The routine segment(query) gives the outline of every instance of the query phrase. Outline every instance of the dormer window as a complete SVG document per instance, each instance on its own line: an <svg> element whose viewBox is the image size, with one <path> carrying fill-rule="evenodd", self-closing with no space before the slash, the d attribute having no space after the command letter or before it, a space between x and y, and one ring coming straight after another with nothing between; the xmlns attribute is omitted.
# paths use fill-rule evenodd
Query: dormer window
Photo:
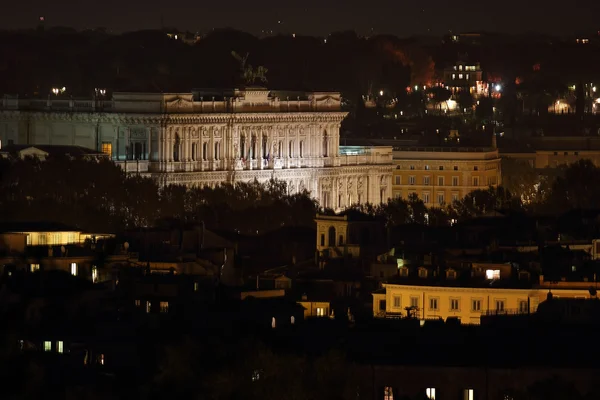
<svg viewBox="0 0 600 400"><path fill-rule="evenodd" d="M491 280L496 280L500 279L500 270L493 270L490 269L486 270L486 279Z"/></svg>
<svg viewBox="0 0 600 400"><path fill-rule="evenodd" d="M420 269L419 267L418 274L419 278L427 278L428 274L428 272L426 268L421 267Z"/></svg>
<svg viewBox="0 0 600 400"><path fill-rule="evenodd" d="M409 271L407 267L402 267L399 269L399 273L401 277L408 277L409 273Z"/></svg>
<svg viewBox="0 0 600 400"><path fill-rule="evenodd" d="M456 279L456 271L452 269L448 269L446 272L446 278L450 280L452 280Z"/></svg>

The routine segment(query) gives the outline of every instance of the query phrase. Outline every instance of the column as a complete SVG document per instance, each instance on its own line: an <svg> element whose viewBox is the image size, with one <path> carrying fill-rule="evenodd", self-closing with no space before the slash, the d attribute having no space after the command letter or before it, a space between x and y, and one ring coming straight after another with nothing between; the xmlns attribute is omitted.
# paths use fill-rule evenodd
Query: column
<svg viewBox="0 0 600 400"><path fill-rule="evenodd" d="M257 161L259 169L263 169L263 161L264 157L263 146L263 127L261 126L258 131L258 135L257 152L258 154Z"/></svg>
<svg viewBox="0 0 600 400"><path fill-rule="evenodd" d="M150 127L146 129L147 131L147 145L146 149L147 153L147 160L150 161L152 157L152 134L153 128Z"/></svg>

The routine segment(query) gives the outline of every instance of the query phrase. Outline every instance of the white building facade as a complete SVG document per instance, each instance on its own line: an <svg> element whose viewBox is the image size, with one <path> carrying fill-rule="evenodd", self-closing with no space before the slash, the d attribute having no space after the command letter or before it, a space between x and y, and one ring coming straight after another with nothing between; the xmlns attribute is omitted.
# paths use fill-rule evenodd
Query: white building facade
<svg viewBox="0 0 600 400"><path fill-rule="evenodd" d="M214 186L221 183L257 180L263 182L272 178L286 181L291 194L307 189L325 207L340 209L356 203L382 203L391 197L392 175L392 147L357 147L347 148L339 146L339 127L347 113L341 111L339 93L307 93L271 91L261 88L243 90L200 90L189 93L164 94L144 93L114 93L111 100L88 99L79 100L50 97L46 99L24 99L3 97L0 111L0 139L2 144L76 145L108 153L113 161L129 172L153 177L161 184L182 184L192 186Z"/></svg>

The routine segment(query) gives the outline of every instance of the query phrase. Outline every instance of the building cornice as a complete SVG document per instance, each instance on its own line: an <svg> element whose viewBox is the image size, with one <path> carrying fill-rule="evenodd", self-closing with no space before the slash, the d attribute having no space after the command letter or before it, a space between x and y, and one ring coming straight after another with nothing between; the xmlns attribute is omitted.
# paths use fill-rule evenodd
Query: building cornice
<svg viewBox="0 0 600 400"><path fill-rule="evenodd" d="M339 124L349 114L346 112L294 112L224 113L208 113L180 114L174 113L156 114L97 112L89 112L79 111L75 112L39 111L2 110L0 115L11 120L26 120L69 121L80 122L119 123L136 125L141 124L217 124L240 123L332 123Z"/></svg>

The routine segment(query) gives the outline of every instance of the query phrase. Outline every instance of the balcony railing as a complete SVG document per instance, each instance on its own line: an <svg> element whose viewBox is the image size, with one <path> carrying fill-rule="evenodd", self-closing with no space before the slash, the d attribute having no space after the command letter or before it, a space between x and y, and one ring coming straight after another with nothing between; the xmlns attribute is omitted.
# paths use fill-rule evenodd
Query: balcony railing
<svg viewBox="0 0 600 400"><path fill-rule="evenodd" d="M531 313L527 310L519 309L505 309L503 310L489 310L482 312L482 315L487 316L505 316L522 315L526 315Z"/></svg>

